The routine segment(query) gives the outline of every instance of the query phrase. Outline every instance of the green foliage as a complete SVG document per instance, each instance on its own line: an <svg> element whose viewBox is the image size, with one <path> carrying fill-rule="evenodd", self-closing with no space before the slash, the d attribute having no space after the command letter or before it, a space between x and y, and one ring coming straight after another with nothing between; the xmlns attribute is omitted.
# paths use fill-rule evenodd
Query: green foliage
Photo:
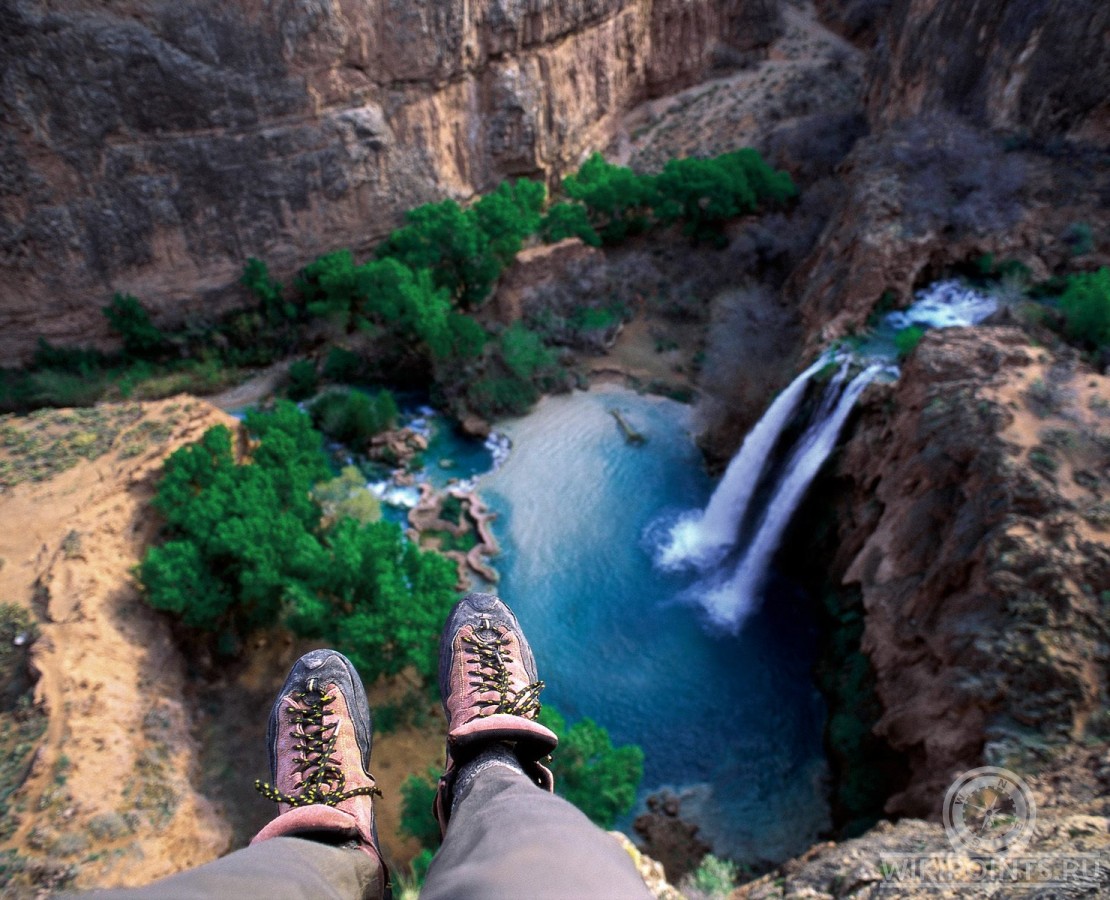
<svg viewBox="0 0 1110 900"><path fill-rule="evenodd" d="M304 359L293 362L288 370L286 392L290 399L297 401L305 400L316 392L319 381L316 364L313 360Z"/></svg>
<svg viewBox="0 0 1110 900"><path fill-rule="evenodd" d="M583 719L568 729L564 717L549 707L543 707L539 720L559 736L560 742L552 758L551 768L554 774L557 792L580 809L601 828L612 828L618 817L630 809L643 774L643 750L634 744L614 748L607 731L589 719Z"/></svg>
<svg viewBox="0 0 1110 900"><path fill-rule="evenodd" d="M252 257L247 260L240 282L258 301L259 307L267 322L275 324L296 318L296 308L284 299L282 284L271 278L266 263Z"/></svg>
<svg viewBox="0 0 1110 900"><path fill-rule="evenodd" d="M1065 317L1065 333L1071 339L1084 344L1099 346L1110 345L1110 268L1105 266L1094 272L1070 275L1059 302L1060 308Z"/></svg>
<svg viewBox="0 0 1110 900"><path fill-rule="evenodd" d="M738 869L734 862L716 857L712 854L706 854L690 877L690 881L693 888L707 898L723 898L728 896L736 889Z"/></svg>
<svg viewBox="0 0 1110 900"><path fill-rule="evenodd" d="M336 478L316 484L311 496L321 505L325 522L331 523L342 518L350 518L362 524L381 520L381 506L378 500L366 486L366 478L356 466L346 466Z"/></svg>
<svg viewBox="0 0 1110 900"><path fill-rule="evenodd" d="M924 336L926 329L920 326L914 325L910 325L901 329L895 334L894 339L897 355L900 360L905 358L915 349Z"/></svg>
<svg viewBox="0 0 1110 900"><path fill-rule="evenodd" d="M149 315L134 296L116 293L109 305L103 308L103 312L113 330L122 337L125 354L136 359L153 359L163 354L167 346L166 336L150 322Z"/></svg>
<svg viewBox="0 0 1110 900"><path fill-rule="evenodd" d="M154 503L166 519L169 541L149 551L139 570L149 604L179 615L185 625L226 635L243 635L253 628L281 619L303 636L323 639L350 657L368 681L412 667L425 679L435 676L437 636L455 596L456 568L448 559L422 551L405 539L399 526L384 522L361 523L347 517L326 528L310 489L329 475L320 437L297 407L283 400L272 412L247 414L247 428L258 440L249 463L235 462L230 431L221 425L209 430L199 442L179 450L169 458Z"/></svg>
<svg viewBox="0 0 1110 900"><path fill-rule="evenodd" d="M428 271L435 286L445 289L463 309L474 309L484 301L500 270L500 265L474 209L463 210L453 199L416 207L407 214L405 226L392 232L377 250L381 260L392 259L415 271Z"/></svg>
<svg viewBox="0 0 1110 900"><path fill-rule="evenodd" d="M360 314L368 299L369 288L364 267L356 266L351 251L346 249L321 256L304 268L297 278L296 285L303 299L307 312L312 316L331 320L339 328L349 330L361 323Z"/></svg>
<svg viewBox="0 0 1110 900"><path fill-rule="evenodd" d="M683 219L685 231L693 237L711 236L718 233L724 222L738 215L754 212L761 200L781 203L798 193L788 173L777 171L767 165L755 150L745 149L707 159L693 158L669 160L654 183L658 194L655 212L660 221L665 223Z"/></svg>
<svg viewBox="0 0 1110 900"><path fill-rule="evenodd" d="M433 850L440 845L441 840L439 827L431 812L435 796L439 773L435 767L429 767L423 776L409 775L401 785L402 803L400 831L418 841L423 848Z"/></svg>
<svg viewBox="0 0 1110 900"><path fill-rule="evenodd" d="M581 203L562 202L552 205L543 218L540 227L540 233L545 241L552 243L576 236L589 246L600 247L601 239L590 223L586 208Z"/></svg>
<svg viewBox="0 0 1110 900"><path fill-rule="evenodd" d="M544 345L539 335L529 329L520 322L516 322L502 333L499 340L499 346L501 357L509 371L522 380L529 381L543 377L556 368L557 359L554 353Z"/></svg>
<svg viewBox="0 0 1110 900"><path fill-rule="evenodd" d="M327 436L353 447L365 446L374 435L393 427L398 414L398 408L392 394L384 389L372 395L354 389L329 391L314 402L310 409L313 423Z"/></svg>
<svg viewBox="0 0 1110 900"><path fill-rule="evenodd" d="M408 344L423 344L433 356L449 356L453 349L452 316L451 301L447 289L436 285L429 269L414 269L394 259L382 259L367 264L364 268L371 300L367 310L371 319L388 327L397 338Z"/></svg>
<svg viewBox="0 0 1110 900"><path fill-rule="evenodd" d="M469 384L466 394L467 405L483 418L495 418L501 416L517 416L525 414L539 399L539 393L531 383L515 377L495 374L484 376L473 381Z"/></svg>
<svg viewBox="0 0 1110 900"><path fill-rule="evenodd" d="M648 224L648 211L657 198L652 178L636 174L630 169L607 162L601 154L594 152L577 172L564 178L563 189L570 198L582 202L587 208L592 225L605 243L613 243L644 230Z"/></svg>
<svg viewBox="0 0 1110 900"><path fill-rule="evenodd" d="M479 227L488 241L490 251L502 268L510 264L523 245L523 240L537 231L540 227L541 213L546 197L546 187L540 182L522 179L514 183L502 181L495 190L479 199L473 207Z"/></svg>
<svg viewBox="0 0 1110 900"><path fill-rule="evenodd" d="M594 153L577 172L564 180L564 190L569 197L585 205L590 224L607 244L642 231L654 221L665 224L682 220L687 233L694 237L717 236L723 223L730 218L755 211L761 203L780 204L797 195L797 190L788 174L772 169L753 148L746 148L707 159L694 158L670 160L658 176L640 175L629 169L606 162L600 154ZM569 209L560 210L549 226L553 234L579 233L580 221L578 214Z"/></svg>
<svg viewBox="0 0 1110 900"><path fill-rule="evenodd" d="M323 375L326 380L337 382L352 382L358 380L364 368L363 362L359 354L342 347L331 347L323 365Z"/></svg>

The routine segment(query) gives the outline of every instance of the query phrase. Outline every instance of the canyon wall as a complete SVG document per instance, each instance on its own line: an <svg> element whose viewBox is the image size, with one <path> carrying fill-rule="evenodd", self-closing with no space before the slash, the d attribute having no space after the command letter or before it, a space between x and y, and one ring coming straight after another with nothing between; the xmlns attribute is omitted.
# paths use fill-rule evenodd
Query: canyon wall
<svg viewBox="0 0 1110 900"><path fill-rule="evenodd" d="M1063 136L1105 142L1110 136L1110 102L1105 89L1110 80L1110 57L1105 50L1110 29L1110 6L1100 0L962 0L896 0L882 21L866 99L872 122L887 125L924 111L943 108L965 116L981 126L1022 131L1041 139Z"/></svg>
<svg viewBox="0 0 1110 900"><path fill-rule="evenodd" d="M1092 746L1110 737L1107 672L1110 655L1105 619L1110 577L1110 379L1094 373L1066 348L1052 352L1033 346L1020 330L1002 327L931 331L908 361L896 386L872 388L861 422L839 458L836 475L851 485L840 507L837 557L831 568L836 582L861 592L865 618L862 648L872 662L882 715L874 731L906 759L910 775L906 789L887 800L888 813L935 817L947 786L961 771L984 764L1035 772L1076 742Z"/></svg>
<svg viewBox="0 0 1110 900"><path fill-rule="evenodd" d="M883 296L895 306L909 305L914 287L944 271L987 254L1021 261L1038 280L1069 266L1075 250L1068 237L1081 224L1096 237L1078 266L1089 269L1109 263L1106 149L1110 141L1110 109L1105 88L1110 81L1110 58L1103 52L1110 29L1110 6L1097 2L946 2L942 0L821 2L822 12L850 35L858 25L879 33L869 59L864 101L872 133L858 143L839 171L846 192L812 253L792 275L785 294L801 310L811 355L831 341L861 328Z"/></svg>
<svg viewBox="0 0 1110 900"><path fill-rule="evenodd" d="M100 310L117 290L137 295L160 323L176 324L246 300L236 283L247 256L263 258L283 277L321 253L341 247L366 248L398 223L405 208L446 196L465 197L513 174L552 179L610 140L618 115L642 98L696 81L728 50L750 52L775 36L778 0L600 0L450 3L331 0L169 2L65 3L42 0L0 0L0 54L5 61L0 157L0 365L26 360L40 335L55 343L103 343L110 339Z"/></svg>

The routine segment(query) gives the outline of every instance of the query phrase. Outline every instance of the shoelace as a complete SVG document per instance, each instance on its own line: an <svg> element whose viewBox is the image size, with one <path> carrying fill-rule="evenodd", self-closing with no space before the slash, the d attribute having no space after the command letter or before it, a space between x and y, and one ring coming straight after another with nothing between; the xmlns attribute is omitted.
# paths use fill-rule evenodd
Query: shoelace
<svg viewBox="0 0 1110 900"><path fill-rule="evenodd" d="M303 706L288 705L286 711L294 728L289 734L295 739L294 751L300 755L294 757L295 771L303 774L299 792L295 794L282 792L275 786L256 780L255 787L266 799L296 807L317 804L333 806L356 796L382 795L378 787L366 786L345 790L346 774L334 758L337 735L337 723L325 724L324 719L336 697L317 689L316 679L309 679L304 692L293 692L293 699Z"/></svg>
<svg viewBox="0 0 1110 900"><path fill-rule="evenodd" d="M531 683L518 691L513 688L508 667L514 660L506 648L512 643L505 629L500 629L492 640L484 641L475 633L462 639L467 648L473 665L471 687L476 688L482 693L495 692L498 696L497 703L479 700L475 701L479 716L499 714L509 714L534 719L540 711L539 695L545 685L542 680ZM483 630L490 630L488 620L482 620ZM481 711L492 707L492 712Z"/></svg>

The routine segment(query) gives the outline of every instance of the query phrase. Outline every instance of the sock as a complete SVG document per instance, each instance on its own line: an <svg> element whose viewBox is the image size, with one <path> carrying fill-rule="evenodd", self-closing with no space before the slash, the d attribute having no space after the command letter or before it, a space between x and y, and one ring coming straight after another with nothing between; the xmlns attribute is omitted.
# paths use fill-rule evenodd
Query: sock
<svg viewBox="0 0 1110 900"><path fill-rule="evenodd" d="M523 774L524 770L513 750L508 744L498 742L489 746L472 759L461 766L452 791L451 814L453 816L460 802L469 792L475 780L480 773L495 766L502 766Z"/></svg>

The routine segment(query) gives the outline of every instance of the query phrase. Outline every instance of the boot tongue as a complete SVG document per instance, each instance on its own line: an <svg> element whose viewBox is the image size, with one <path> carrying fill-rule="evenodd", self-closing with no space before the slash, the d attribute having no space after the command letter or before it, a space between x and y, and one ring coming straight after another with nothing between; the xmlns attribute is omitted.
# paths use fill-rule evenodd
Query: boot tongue
<svg viewBox="0 0 1110 900"><path fill-rule="evenodd" d="M491 620L487 617L482 617L479 622L474 631L475 637L483 643L490 643L499 639L500 635L499 631L493 627Z"/></svg>

